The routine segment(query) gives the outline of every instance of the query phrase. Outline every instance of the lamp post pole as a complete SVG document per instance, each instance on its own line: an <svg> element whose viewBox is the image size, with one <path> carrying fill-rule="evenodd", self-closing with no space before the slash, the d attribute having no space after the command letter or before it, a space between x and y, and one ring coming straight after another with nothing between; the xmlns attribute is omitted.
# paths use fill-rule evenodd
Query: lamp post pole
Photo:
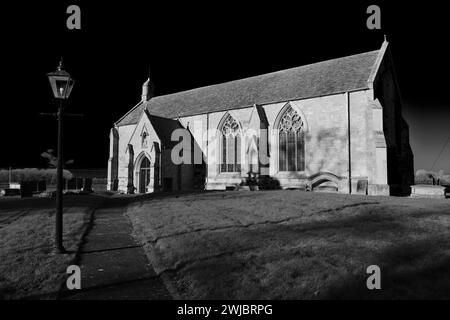
<svg viewBox="0 0 450 320"><path fill-rule="evenodd" d="M57 162L57 190L56 194L55 239L55 249L56 253L64 253L66 252L63 246L63 129L64 107L64 101L69 98L71 92L74 84L74 81L70 74L63 70L62 58L56 71L46 74L50 83L54 97L58 102L58 110L56 114L58 125L58 139Z"/></svg>
<svg viewBox="0 0 450 320"><path fill-rule="evenodd" d="M57 117L58 125L58 135L57 166L57 183L56 206L56 218L55 239L56 249L57 253L64 253L65 251L63 244L63 237L62 233L63 227L63 110L63 100L61 99L59 100Z"/></svg>

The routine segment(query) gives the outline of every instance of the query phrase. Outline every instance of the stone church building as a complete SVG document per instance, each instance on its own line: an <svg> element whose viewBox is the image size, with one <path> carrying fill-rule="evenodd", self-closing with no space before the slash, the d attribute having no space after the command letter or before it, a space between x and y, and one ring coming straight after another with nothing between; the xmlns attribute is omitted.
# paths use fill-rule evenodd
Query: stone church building
<svg viewBox="0 0 450 320"><path fill-rule="evenodd" d="M388 42L384 41L380 49L373 51L224 83L161 96L153 96L150 78L143 84L141 101L114 124L110 134L110 155L108 165L108 189L131 193L142 193L169 191L245 189L256 184L260 188L298 188L310 190L332 190L344 193L356 193L374 195L407 194L413 181L413 157L409 142L409 128L402 116L402 102ZM174 152L181 140L178 135L173 135L180 130L188 132L191 141L184 141L184 150ZM194 160L181 163L174 161L174 153Z"/></svg>

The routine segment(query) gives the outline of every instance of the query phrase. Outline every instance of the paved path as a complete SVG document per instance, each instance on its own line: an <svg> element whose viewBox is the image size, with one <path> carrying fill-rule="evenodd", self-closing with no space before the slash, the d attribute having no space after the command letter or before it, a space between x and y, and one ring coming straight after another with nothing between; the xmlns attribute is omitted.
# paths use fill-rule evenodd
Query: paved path
<svg viewBox="0 0 450 320"><path fill-rule="evenodd" d="M69 291L66 289L61 292L61 299L137 299L141 300L154 299L172 299L161 279L155 273L148 261L143 249L134 239L131 235L132 230L131 223L124 215L127 198L109 198L94 214L91 229L86 236L80 252L78 263L81 269L81 284L82 290Z"/></svg>

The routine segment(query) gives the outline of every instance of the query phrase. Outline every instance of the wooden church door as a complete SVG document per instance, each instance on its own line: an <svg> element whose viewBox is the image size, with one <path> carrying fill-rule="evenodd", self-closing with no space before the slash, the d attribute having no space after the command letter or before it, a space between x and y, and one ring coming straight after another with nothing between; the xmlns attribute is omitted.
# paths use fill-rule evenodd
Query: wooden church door
<svg viewBox="0 0 450 320"><path fill-rule="evenodd" d="M141 193L146 193L147 189L146 191L148 185L150 181L150 172L151 168L150 167L150 162L149 160L146 156L142 161L140 166L139 177L139 188L138 192Z"/></svg>

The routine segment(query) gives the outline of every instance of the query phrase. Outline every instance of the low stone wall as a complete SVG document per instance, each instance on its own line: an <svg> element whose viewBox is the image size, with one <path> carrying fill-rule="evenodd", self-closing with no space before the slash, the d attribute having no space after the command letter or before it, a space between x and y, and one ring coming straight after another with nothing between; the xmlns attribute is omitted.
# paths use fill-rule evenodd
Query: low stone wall
<svg viewBox="0 0 450 320"><path fill-rule="evenodd" d="M429 198L444 199L446 198L445 187L436 185L412 185L411 188L411 197L418 198Z"/></svg>

